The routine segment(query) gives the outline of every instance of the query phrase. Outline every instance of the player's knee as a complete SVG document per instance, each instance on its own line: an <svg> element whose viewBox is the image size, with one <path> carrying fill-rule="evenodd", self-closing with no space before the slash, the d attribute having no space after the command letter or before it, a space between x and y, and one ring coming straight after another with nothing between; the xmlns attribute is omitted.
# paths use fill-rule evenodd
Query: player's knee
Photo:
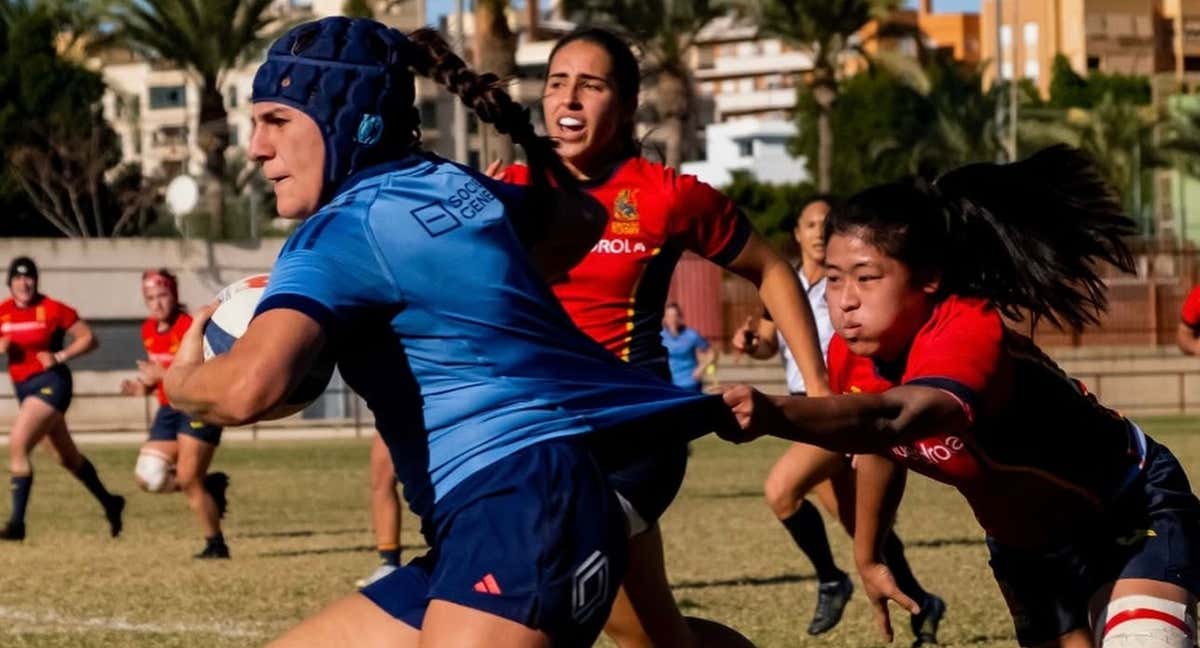
<svg viewBox="0 0 1200 648"><path fill-rule="evenodd" d="M764 499L767 505L777 518L784 519L794 514L802 500L802 496L798 496L790 483L772 473L768 475L763 486Z"/></svg>
<svg viewBox="0 0 1200 648"><path fill-rule="evenodd" d="M1097 641L1097 648L1192 648L1197 625L1194 612L1185 604L1154 596L1130 595L1111 601L1106 607L1096 625Z"/></svg>
<svg viewBox="0 0 1200 648"><path fill-rule="evenodd" d="M135 479L142 488L149 492L165 492L171 489L174 481L173 476L174 468L164 457L156 453L142 452L138 457L135 467Z"/></svg>

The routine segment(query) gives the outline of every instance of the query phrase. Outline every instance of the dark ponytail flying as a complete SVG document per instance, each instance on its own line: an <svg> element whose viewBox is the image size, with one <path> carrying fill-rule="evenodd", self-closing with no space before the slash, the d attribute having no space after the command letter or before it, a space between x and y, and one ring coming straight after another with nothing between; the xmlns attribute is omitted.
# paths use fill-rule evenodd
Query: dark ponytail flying
<svg viewBox="0 0 1200 648"><path fill-rule="evenodd" d="M1104 282L1097 273L1096 262L1106 262L1125 272L1133 272L1133 256L1121 238L1137 232L1134 222L1124 215L1119 203L1085 154L1068 146L1054 146L1013 164L972 164L946 173L931 184L915 178L866 189L829 215L825 229L826 242L834 232L858 236L910 267L916 274L938 272L943 293L986 298L1006 316L1019 321L1027 310L1036 319L1043 317L1060 327L1076 329L1095 322L1107 306Z"/></svg>

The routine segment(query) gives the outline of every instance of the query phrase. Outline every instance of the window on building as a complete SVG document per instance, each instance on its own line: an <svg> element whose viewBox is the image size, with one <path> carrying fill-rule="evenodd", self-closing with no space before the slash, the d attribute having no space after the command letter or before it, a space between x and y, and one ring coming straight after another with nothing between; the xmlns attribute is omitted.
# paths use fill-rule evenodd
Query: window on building
<svg viewBox="0 0 1200 648"><path fill-rule="evenodd" d="M226 96L227 103L229 108L236 108L238 105L238 90L236 84L230 84L227 89Z"/></svg>
<svg viewBox="0 0 1200 648"><path fill-rule="evenodd" d="M699 88L701 94L710 95L715 93L717 87L715 82L706 81L700 83Z"/></svg>
<svg viewBox="0 0 1200 648"><path fill-rule="evenodd" d="M1087 56L1087 69L1093 71L1100 69L1100 58L1097 56Z"/></svg>
<svg viewBox="0 0 1200 648"><path fill-rule="evenodd" d="M1006 79L1012 79L1014 70L1013 67L1013 63L1010 61L1006 61L1002 63L1000 70L1000 74L1001 78Z"/></svg>
<svg viewBox="0 0 1200 648"><path fill-rule="evenodd" d="M1002 50L1009 50L1012 46L1012 30L1010 25L1002 25L1000 28L1000 44Z"/></svg>
<svg viewBox="0 0 1200 648"><path fill-rule="evenodd" d="M752 157L753 153L753 140L739 140L737 143L740 157Z"/></svg>
<svg viewBox="0 0 1200 648"><path fill-rule="evenodd" d="M1029 79L1036 81L1039 78L1040 68L1038 60L1026 60L1024 68L1024 76Z"/></svg>
<svg viewBox="0 0 1200 648"><path fill-rule="evenodd" d="M754 56L754 55L758 54L758 50L757 43L752 41L742 42L737 44L736 50L737 56L742 57Z"/></svg>
<svg viewBox="0 0 1200 648"><path fill-rule="evenodd" d="M752 92L755 90L753 78L745 78L738 80L738 91L743 93L747 93Z"/></svg>
<svg viewBox="0 0 1200 648"><path fill-rule="evenodd" d="M780 74L769 74L764 79L766 88L771 89L776 89L785 87L784 82L784 75Z"/></svg>
<svg viewBox="0 0 1200 648"><path fill-rule="evenodd" d="M229 145L235 147L240 146L239 137L239 130L237 124L230 124L228 129L229 135Z"/></svg>
<svg viewBox="0 0 1200 648"><path fill-rule="evenodd" d="M1039 36L1039 25L1035 22L1026 22L1023 26L1023 39L1026 55L1030 53L1037 52Z"/></svg>
<svg viewBox="0 0 1200 648"><path fill-rule="evenodd" d="M1184 67L1185 71L1200 71L1200 56L1193 56L1184 56Z"/></svg>
<svg viewBox="0 0 1200 648"><path fill-rule="evenodd" d="M721 81L720 89L721 94L731 94L737 92L737 84L735 80L728 79Z"/></svg>
<svg viewBox="0 0 1200 648"><path fill-rule="evenodd" d="M767 55L779 55L782 51L782 43L778 40L766 40L762 44L763 53Z"/></svg>
<svg viewBox="0 0 1200 648"><path fill-rule="evenodd" d="M178 86L151 86L149 89L149 109L181 108L186 106L186 91L185 86L180 85Z"/></svg>

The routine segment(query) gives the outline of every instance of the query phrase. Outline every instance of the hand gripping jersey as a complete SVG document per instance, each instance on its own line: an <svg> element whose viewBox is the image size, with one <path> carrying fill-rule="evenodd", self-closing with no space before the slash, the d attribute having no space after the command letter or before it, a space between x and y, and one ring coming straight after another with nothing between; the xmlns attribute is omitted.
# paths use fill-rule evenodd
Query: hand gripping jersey
<svg viewBox="0 0 1200 648"><path fill-rule="evenodd" d="M37 358L38 351L56 352L62 349L66 330L75 324L79 319L77 312L69 306L39 294L30 306L24 308L18 307L12 298L0 303L0 334L11 339L8 351L8 370L13 383L19 383L47 369Z"/></svg>
<svg viewBox="0 0 1200 648"><path fill-rule="evenodd" d="M158 321L152 318L147 318L144 322L141 329L142 340L150 361L158 364L165 369L169 367L174 358L181 341L192 322L191 315L180 312L167 330L162 332L158 332ZM169 404L161 380L156 389L156 396L161 405Z"/></svg>
<svg viewBox="0 0 1200 648"><path fill-rule="evenodd" d="M710 186L689 175L679 175L672 169L636 156L621 163L607 178L584 185L590 194L610 211L609 222L605 234L583 261L571 270L567 279L551 287L577 326L620 358L635 364L662 363L667 356L660 339L661 321L672 274L683 251L690 250L724 267L738 256L753 230L732 202ZM519 184L529 184L529 169L521 164L506 168L503 180Z"/></svg>
<svg viewBox="0 0 1200 648"><path fill-rule="evenodd" d="M915 337L906 358L889 367L851 353L841 336L834 337L829 350L829 377L834 393L878 393L900 384L925 386L944 390L960 402L971 426L961 436L939 434L892 447L891 457L915 471L956 487L967 497L979 522L992 537L1011 546L1038 546L1069 533L1082 517L1096 521L1121 489L1137 475L1144 452L1144 437L1127 420L1100 405L1082 384L1067 376L1028 339L1005 328L998 312L982 300L950 296L936 307L932 316Z"/></svg>
<svg viewBox="0 0 1200 648"><path fill-rule="evenodd" d="M307 220L288 239L281 251L257 312L278 308L297 309L321 324L347 384L364 397L387 444L413 510L426 519L434 503L466 477L523 448L548 439L588 433L664 412L682 416L720 406L720 400L682 391L644 371L626 366L576 328L530 263L506 215L507 205L519 200L524 192L433 156L415 156L372 168L347 182L345 191ZM681 417L677 430L690 430Z"/></svg>

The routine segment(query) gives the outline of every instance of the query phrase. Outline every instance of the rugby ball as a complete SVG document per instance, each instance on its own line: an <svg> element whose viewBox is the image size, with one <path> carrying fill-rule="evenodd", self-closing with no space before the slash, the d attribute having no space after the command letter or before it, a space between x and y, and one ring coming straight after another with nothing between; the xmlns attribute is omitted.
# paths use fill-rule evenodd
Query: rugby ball
<svg viewBox="0 0 1200 648"><path fill-rule="evenodd" d="M203 334L203 348L205 361L229 351L233 345L246 331L269 281L269 274L258 274L243 278L227 286L217 294L219 305L205 326ZM303 410L323 393L331 378L334 366L331 355L323 352L313 363L306 375L281 404L271 410L261 418L265 420L281 418Z"/></svg>

